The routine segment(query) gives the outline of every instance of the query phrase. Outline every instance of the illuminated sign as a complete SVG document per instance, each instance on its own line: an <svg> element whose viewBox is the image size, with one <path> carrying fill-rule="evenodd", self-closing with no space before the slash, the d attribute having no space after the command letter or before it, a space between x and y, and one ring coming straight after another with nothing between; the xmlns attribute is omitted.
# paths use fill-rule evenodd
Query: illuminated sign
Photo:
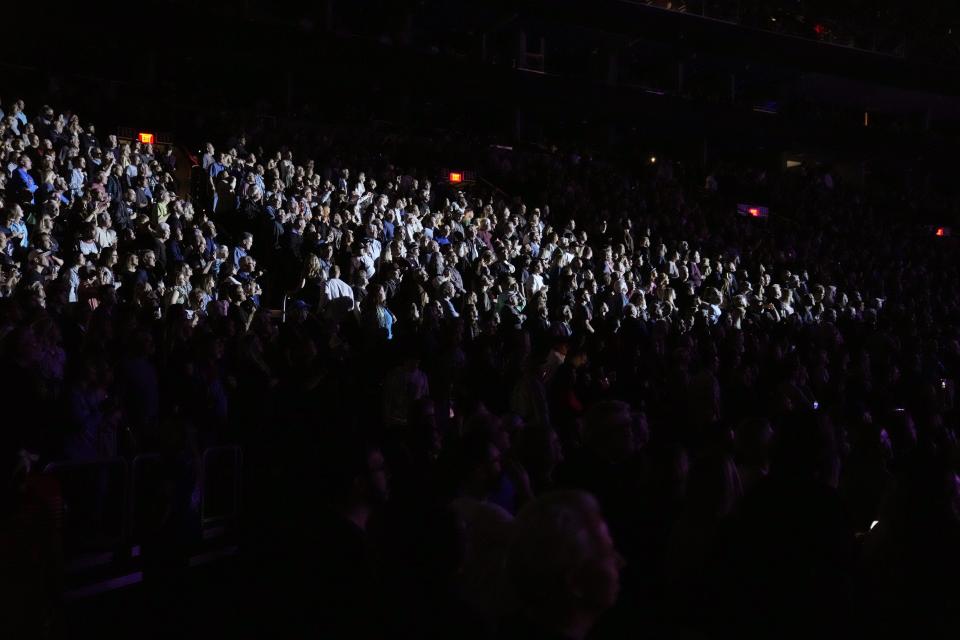
<svg viewBox="0 0 960 640"><path fill-rule="evenodd" d="M765 218L769 217L769 210L767 207L750 204L737 204L737 210L738 214L745 217L760 218Z"/></svg>

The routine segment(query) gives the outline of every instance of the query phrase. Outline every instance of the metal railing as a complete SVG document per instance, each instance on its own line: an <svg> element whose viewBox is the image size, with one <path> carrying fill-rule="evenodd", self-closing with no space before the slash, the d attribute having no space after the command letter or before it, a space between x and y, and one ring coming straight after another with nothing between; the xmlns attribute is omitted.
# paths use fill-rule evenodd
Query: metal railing
<svg viewBox="0 0 960 640"><path fill-rule="evenodd" d="M60 486L61 500L59 506L60 511L58 519L61 524L65 556L70 561L89 554L109 554L117 552L122 548L128 538L128 464L122 457L79 462L59 462L48 464L44 470L45 474L55 476Z"/></svg>
<svg viewBox="0 0 960 640"><path fill-rule="evenodd" d="M235 533L239 525L242 508L241 486L243 455L238 444L207 448L198 460L181 457L165 457L157 453L140 454L129 462L122 457L78 462L54 462L44 467L44 474L55 477L60 487L61 500L54 506L61 531L65 570L75 577L95 569L99 577L128 574L137 568L141 544L148 540L155 540L172 508L187 509L195 514L200 534L197 545Z"/></svg>
<svg viewBox="0 0 960 640"><path fill-rule="evenodd" d="M200 483L201 493L201 522L204 528L228 526L236 522L240 515L242 452L236 444L209 448L204 451L202 458Z"/></svg>

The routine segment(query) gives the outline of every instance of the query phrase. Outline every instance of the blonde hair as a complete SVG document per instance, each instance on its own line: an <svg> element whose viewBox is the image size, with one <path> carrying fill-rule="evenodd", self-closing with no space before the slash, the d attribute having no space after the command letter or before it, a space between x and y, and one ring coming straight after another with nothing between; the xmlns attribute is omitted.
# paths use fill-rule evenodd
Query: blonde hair
<svg viewBox="0 0 960 640"><path fill-rule="evenodd" d="M316 255L311 253L309 256L305 265L306 277L317 277L321 275L322 271L322 266L320 260Z"/></svg>

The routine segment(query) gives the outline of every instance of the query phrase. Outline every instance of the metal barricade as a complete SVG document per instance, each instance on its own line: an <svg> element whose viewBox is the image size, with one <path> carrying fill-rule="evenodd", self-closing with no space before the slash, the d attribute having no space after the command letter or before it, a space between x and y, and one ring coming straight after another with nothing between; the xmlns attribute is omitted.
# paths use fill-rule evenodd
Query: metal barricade
<svg viewBox="0 0 960 640"><path fill-rule="evenodd" d="M154 453L137 455L129 464L122 457L82 462L59 462L48 464L43 472L57 480L62 498L56 516L61 523L65 565L80 593L114 588L115 577L136 575L139 581L147 556L167 563L167 553L183 550L186 555L177 557L192 566L236 551L236 541L231 538L239 523L241 508L242 450L237 444L207 448L201 456L199 469L195 458L179 456L167 457ZM178 510L181 518L171 526L170 515ZM199 526L196 539L191 532L192 526Z"/></svg>
<svg viewBox="0 0 960 640"><path fill-rule="evenodd" d="M47 465L43 472L56 478L59 483L62 497L61 517L65 558L68 565L96 565L111 561L114 554L123 551L128 532L128 464L123 458L106 459L80 462L58 462Z"/></svg>
<svg viewBox="0 0 960 640"><path fill-rule="evenodd" d="M151 507L156 504L161 503L164 491L163 484L164 480L161 465L162 460L160 455L155 453L137 455L132 461L130 479L130 514L129 527L131 544L136 545L140 544L145 536L155 528L158 517Z"/></svg>
<svg viewBox="0 0 960 640"><path fill-rule="evenodd" d="M236 525L240 515L241 497L242 451L238 445L228 445L208 448L203 452L201 472L201 522L206 534L210 532L220 533Z"/></svg>

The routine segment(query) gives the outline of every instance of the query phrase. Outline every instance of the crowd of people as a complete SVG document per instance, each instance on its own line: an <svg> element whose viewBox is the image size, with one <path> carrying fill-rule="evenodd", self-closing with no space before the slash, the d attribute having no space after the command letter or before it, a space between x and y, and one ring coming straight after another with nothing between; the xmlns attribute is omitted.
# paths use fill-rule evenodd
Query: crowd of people
<svg viewBox="0 0 960 640"><path fill-rule="evenodd" d="M827 170L809 166L784 174L730 165L699 173L664 159L628 165L577 152L477 151L487 176L508 191L441 183L438 160L403 168L381 154L289 144L271 149L245 134L206 145L197 159L198 189L177 182L175 151L103 134L73 113L16 102L0 113L0 382L10 403L3 429L5 523L14 531L33 513L31 481L48 460L90 460L157 451L191 461L208 445L237 441L244 446L248 525L244 556L259 579L249 592L270 618L340 637L614 638L622 628L649 635L833 632L946 620L957 595L960 531L954 380L960 366L956 247L924 234ZM729 197L745 190L783 202L783 219L737 218ZM25 585L23 612L43 598Z"/></svg>

